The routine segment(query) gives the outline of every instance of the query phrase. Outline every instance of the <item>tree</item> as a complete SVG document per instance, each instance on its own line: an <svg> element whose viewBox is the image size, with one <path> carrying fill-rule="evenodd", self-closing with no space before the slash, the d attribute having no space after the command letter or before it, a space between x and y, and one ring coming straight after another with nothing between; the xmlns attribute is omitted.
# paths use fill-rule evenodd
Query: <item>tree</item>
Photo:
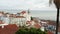
<svg viewBox="0 0 60 34"><path fill-rule="evenodd" d="M53 1L57 9L57 13L56 24L56 34L58 34L58 30L59 24L59 14L60 4L60 0L49 0L49 3L51 6L52 2Z"/></svg>
<svg viewBox="0 0 60 34"><path fill-rule="evenodd" d="M21 28L14 34L47 34L47 31L41 31L41 29L31 28L30 29L26 28Z"/></svg>
<svg viewBox="0 0 60 34"><path fill-rule="evenodd" d="M33 17L31 15L31 20L33 20Z"/></svg>

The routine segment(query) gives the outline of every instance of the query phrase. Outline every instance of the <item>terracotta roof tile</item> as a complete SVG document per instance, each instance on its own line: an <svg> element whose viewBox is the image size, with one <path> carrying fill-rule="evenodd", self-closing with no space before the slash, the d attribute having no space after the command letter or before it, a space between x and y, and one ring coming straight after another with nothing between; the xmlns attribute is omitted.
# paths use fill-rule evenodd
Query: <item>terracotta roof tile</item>
<svg viewBox="0 0 60 34"><path fill-rule="evenodd" d="M49 31L46 32L49 34L55 34L53 32Z"/></svg>
<svg viewBox="0 0 60 34"><path fill-rule="evenodd" d="M34 24L35 29L36 28L40 28L41 27L40 24L36 23L37 24Z"/></svg>
<svg viewBox="0 0 60 34"><path fill-rule="evenodd" d="M31 21L27 21L26 24L31 24Z"/></svg>
<svg viewBox="0 0 60 34"><path fill-rule="evenodd" d="M20 12L23 14L27 12L25 11Z"/></svg>
<svg viewBox="0 0 60 34"><path fill-rule="evenodd" d="M8 25L3 28L0 27L0 34L15 34L15 33L19 28L14 24L10 24Z"/></svg>
<svg viewBox="0 0 60 34"><path fill-rule="evenodd" d="M17 16L14 18L26 18L23 16Z"/></svg>
<svg viewBox="0 0 60 34"><path fill-rule="evenodd" d="M3 22L4 21L0 20L0 24L3 24Z"/></svg>

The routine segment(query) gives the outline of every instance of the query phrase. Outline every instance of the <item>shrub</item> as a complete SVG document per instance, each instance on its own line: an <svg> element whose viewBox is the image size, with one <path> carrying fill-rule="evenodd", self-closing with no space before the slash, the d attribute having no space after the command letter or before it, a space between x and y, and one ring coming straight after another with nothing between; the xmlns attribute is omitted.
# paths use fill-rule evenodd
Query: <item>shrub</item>
<svg viewBox="0 0 60 34"><path fill-rule="evenodd" d="M39 29L33 28L27 29L29 28L23 28L19 29L16 33L17 34L47 34L47 32L46 31L42 31Z"/></svg>

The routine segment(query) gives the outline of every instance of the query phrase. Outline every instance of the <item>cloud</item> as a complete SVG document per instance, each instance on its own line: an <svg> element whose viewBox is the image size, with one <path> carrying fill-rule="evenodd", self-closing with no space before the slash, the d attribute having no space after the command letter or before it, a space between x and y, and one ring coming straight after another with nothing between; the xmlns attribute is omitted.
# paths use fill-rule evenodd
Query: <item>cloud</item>
<svg viewBox="0 0 60 34"><path fill-rule="evenodd" d="M0 0L0 9L26 9L30 8L31 9L40 9L47 8L49 7L47 7L49 3L47 2L50 0ZM46 10L47 10L48 9L46 9Z"/></svg>

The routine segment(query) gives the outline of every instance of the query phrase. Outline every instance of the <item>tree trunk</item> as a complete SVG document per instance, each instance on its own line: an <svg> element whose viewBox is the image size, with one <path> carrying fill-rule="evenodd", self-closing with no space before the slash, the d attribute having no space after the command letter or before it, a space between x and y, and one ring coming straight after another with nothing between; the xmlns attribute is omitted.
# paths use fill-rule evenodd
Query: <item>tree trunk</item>
<svg viewBox="0 0 60 34"><path fill-rule="evenodd" d="M59 8L57 8L57 14L56 25L56 34L58 34L58 30L59 24Z"/></svg>

